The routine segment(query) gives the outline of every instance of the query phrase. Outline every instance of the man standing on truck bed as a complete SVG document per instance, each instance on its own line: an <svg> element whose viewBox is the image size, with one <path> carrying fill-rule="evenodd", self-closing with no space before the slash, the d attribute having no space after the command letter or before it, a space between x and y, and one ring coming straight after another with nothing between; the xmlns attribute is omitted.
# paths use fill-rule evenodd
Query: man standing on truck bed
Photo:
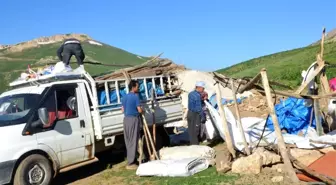
<svg viewBox="0 0 336 185"><path fill-rule="evenodd" d="M204 115L203 113L202 104L201 93L203 93L205 87L205 83L201 81L197 82L195 86L196 86L195 90L189 93L188 98L188 111L187 118L188 126L188 130L190 142L191 145L198 145L199 143L199 139L201 128L201 120Z"/></svg>
<svg viewBox="0 0 336 185"><path fill-rule="evenodd" d="M77 62L80 68L84 69L83 62L85 55L80 42L79 40L72 38L70 39L66 39L64 42L57 51L57 55L60 61L64 61L63 62L66 66L69 65L72 55L75 55Z"/></svg>
<svg viewBox="0 0 336 185"><path fill-rule="evenodd" d="M127 158L128 164L125 168L132 170L137 168L136 161L136 154L138 145L138 141L140 132L140 115L142 112L142 110L140 106L140 100L137 94L138 93L139 85L137 81L133 80L129 83L129 87L130 91L122 100L122 110L124 114L124 138L127 151Z"/></svg>

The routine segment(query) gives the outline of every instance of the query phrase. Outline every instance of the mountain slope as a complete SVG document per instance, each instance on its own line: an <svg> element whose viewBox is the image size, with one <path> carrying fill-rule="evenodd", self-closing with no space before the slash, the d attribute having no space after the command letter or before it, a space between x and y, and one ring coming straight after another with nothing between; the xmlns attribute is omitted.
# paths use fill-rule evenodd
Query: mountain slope
<svg viewBox="0 0 336 185"><path fill-rule="evenodd" d="M8 88L8 83L13 80L19 77L20 74L26 70L29 64L33 68L42 67L49 63L55 63L59 61L56 55L56 51L61 44L63 40L70 37L80 39L86 56L85 61L84 59L86 69L90 74L95 75L123 67L117 65L136 65L145 62L148 58L136 55L115 47L93 40L89 36L81 34L68 34L64 35L57 35L49 37L44 37L21 43L14 45L0 45L0 80L0 92ZM72 57L71 64L74 68L77 67L75 57ZM109 65L109 66L104 65L92 64L93 63L101 63ZM110 66L115 65L117 66Z"/></svg>
<svg viewBox="0 0 336 185"><path fill-rule="evenodd" d="M320 51L320 45L314 44L309 46L305 47L277 53L253 59L237 64L227 68L218 70L221 73L227 76L238 77L238 78L247 77L252 77L256 75L262 68L266 68L268 73L269 79L275 81L288 85L295 87L301 84L301 74L302 70L306 70L316 60L316 56ZM324 47L324 60L332 64L336 64L336 47L335 36L331 36L326 39L326 43ZM336 77L336 69L328 68L327 73L328 78Z"/></svg>

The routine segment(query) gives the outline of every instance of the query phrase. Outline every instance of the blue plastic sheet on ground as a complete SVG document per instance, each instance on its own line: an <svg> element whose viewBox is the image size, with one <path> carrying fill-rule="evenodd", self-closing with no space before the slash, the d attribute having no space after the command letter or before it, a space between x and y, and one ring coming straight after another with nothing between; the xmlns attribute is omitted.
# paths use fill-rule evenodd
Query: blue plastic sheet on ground
<svg viewBox="0 0 336 185"><path fill-rule="evenodd" d="M285 100L281 100L279 104L275 105L275 111L278 118L280 129L286 129L288 134L297 134L299 131L307 129L309 125L311 114L313 114L313 121L311 126L315 128L316 125L315 120L314 113L310 110L312 110L312 106L309 107L305 106L305 100L303 99L299 99L291 97ZM270 116L269 116L266 123L268 128L272 131L274 131L273 121L272 120Z"/></svg>
<svg viewBox="0 0 336 185"><path fill-rule="evenodd" d="M217 105L216 94L213 94L209 99L209 103L214 107L217 109L218 108ZM222 98L221 102L222 104L223 105L230 104L234 103L234 100L232 99L228 99ZM243 102L243 100L247 98L248 97L239 97L241 98L237 98L237 103L239 104Z"/></svg>
<svg viewBox="0 0 336 185"><path fill-rule="evenodd" d="M142 79L139 82L139 96L140 100L146 100L146 97L145 86ZM106 105L107 103L106 94L105 90L103 90L98 92L98 99L99 105ZM115 90L113 90L109 92L110 97L110 102L111 104L115 104L118 103L117 95L117 91ZM161 89L160 86L156 85L155 92L157 96L161 96L165 94L164 93ZM151 92L152 86L152 82L146 82L147 86L148 92L147 92L150 99L152 97ZM127 94L127 92L125 88L119 90L120 100ZM113 105L108 108L115 107L120 107L120 105ZM107 109L105 108L101 108L100 110Z"/></svg>

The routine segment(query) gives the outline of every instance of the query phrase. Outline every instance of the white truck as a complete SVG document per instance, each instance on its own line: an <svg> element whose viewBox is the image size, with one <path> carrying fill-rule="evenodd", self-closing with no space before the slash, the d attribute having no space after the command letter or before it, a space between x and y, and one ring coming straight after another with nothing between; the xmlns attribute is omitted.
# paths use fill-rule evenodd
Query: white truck
<svg viewBox="0 0 336 185"><path fill-rule="evenodd" d="M97 161L96 154L112 147L115 143L115 138L123 134L123 115L121 111L121 87L127 87L125 79L104 80L98 81L85 72L79 73L70 72L53 75L47 75L38 79L26 81L16 81L10 84L14 89L0 94L0 184L14 183L16 185L30 184L39 185L48 185L58 173L82 166ZM156 126L182 120L182 108L180 96L164 95L157 98L155 105L155 113ZM152 123L152 115L148 110L151 104L149 100L149 90L145 82L144 84L147 100L142 101L143 106L146 111L145 116L148 123ZM166 76L136 78L145 81L153 81L152 88L157 87L165 88L162 83L165 78L171 78ZM101 98L98 89L105 89L105 104L100 104ZM110 94L112 88L116 90L116 101L112 102Z"/></svg>

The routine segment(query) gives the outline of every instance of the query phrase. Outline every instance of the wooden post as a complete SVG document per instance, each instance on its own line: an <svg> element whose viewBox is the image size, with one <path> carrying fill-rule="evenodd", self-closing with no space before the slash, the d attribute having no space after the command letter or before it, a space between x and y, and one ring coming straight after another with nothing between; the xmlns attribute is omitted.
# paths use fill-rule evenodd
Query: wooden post
<svg viewBox="0 0 336 185"><path fill-rule="evenodd" d="M219 110L220 116L222 121L224 133L225 139L225 141L227 145L228 149L234 158L236 158L236 154L234 148L231 136L229 130L228 124L226 119L225 112L221 103L221 95L220 86L218 82L216 85L216 95L217 103Z"/></svg>
<svg viewBox="0 0 336 185"><path fill-rule="evenodd" d="M276 133L278 144L279 149L287 171L287 174L290 179L293 183L299 183L299 179L297 177L293 167L290 160L289 155L287 152L286 146L280 129L277 116L276 116L274 107L272 99L271 93L267 76L266 69L262 69L260 73L261 73L263 85L264 87L268 105L274 126L274 129Z"/></svg>
<svg viewBox="0 0 336 185"><path fill-rule="evenodd" d="M321 42L321 50L319 54L317 55L317 59L318 65L325 66L325 63L323 59L324 49L325 32L325 28L323 28ZM321 73L320 77L320 81L322 88L322 90L323 94L327 94L330 93L330 89L327 77L325 73L326 72L322 73ZM328 103L327 101L326 99L326 103Z"/></svg>
<svg viewBox="0 0 336 185"><path fill-rule="evenodd" d="M250 155L251 153L248 145L246 141L244 130L242 126L240 114L238 105L236 95L236 91L233 89L235 89L233 81L233 79L230 79L231 83L232 97L233 95L234 104L237 117L238 126L240 131L243 142L245 149L246 154Z"/></svg>
<svg viewBox="0 0 336 185"><path fill-rule="evenodd" d="M150 133L147 122L144 115L141 115L143 120L144 130L148 135L149 141L150 141L150 145L152 146L153 153L156 159L160 159L159 158L157 154L155 146L153 142L153 140Z"/></svg>
<svg viewBox="0 0 336 185"><path fill-rule="evenodd" d="M315 118L316 125L316 129L318 136L324 135L323 134L323 130L322 123L320 121L320 110L319 99L314 99L313 102L313 107Z"/></svg>
<svg viewBox="0 0 336 185"><path fill-rule="evenodd" d="M148 136L146 130L145 132L145 127L143 127L144 135L147 147L149 158L150 156L150 160L152 157L152 153L150 147Z"/></svg>

